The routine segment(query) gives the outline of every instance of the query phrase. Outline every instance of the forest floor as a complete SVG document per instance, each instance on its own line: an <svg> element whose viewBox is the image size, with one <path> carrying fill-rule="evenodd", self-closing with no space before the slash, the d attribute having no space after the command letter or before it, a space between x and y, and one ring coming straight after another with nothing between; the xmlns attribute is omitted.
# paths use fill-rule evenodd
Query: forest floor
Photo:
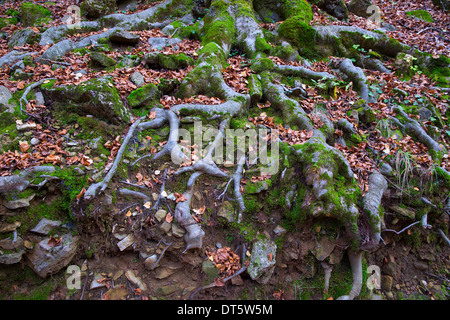
<svg viewBox="0 0 450 320"><path fill-rule="evenodd" d="M197 210L205 233L203 249L182 253L185 245L183 239L161 229L160 222L150 217L138 233L143 237L128 250L118 251L116 234L140 222L147 209L132 199L108 191L107 196L113 200L104 221L104 198L94 199L89 208L91 218L84 226L78 252L70 264L81 266L83 273L80 290L69 289L66 284L68 274L64 270L46 279L39 277L24 263L0 267L0 299L96 300L103 299L151 300L156 299L187 299L197 287L211 282L201 264L223 248L240 256L243 244L253 235L265 234L276 238L276 228L283 224L283 211L276 209L267 214L268 208L260 208L251 214L251 231L224 223L218 212L223 207L223 200L217 200L227 186L228 178L204 177L195 187L191 207ZM116 138L126 132L127 128L80 121L68 122L52 111L30 100L25 109L29 119L38 123L31 135L42 142L34 147L25 142L2 140L4 144L19 144L17 150L0 153L0 176L38 164L47 163L62 167L77 165L87 171L110 165L120 145ZM432 300L449 299L450 251L437 235L415 226L398 235L393 232L385 232L378 248L364 255L364 268L375 264L382 269L382 288L375 291L385 299ZM324 269L316 262L299 266L292 257L306 248L314 247L317 240L308 232L318 225L304 224L291 229L279 242L274 273L267 284L260 284L244 273L227 283L199 291L193 299L235 300L242 299L284 299L288 300L313 299L334 299L348 292L351 286L351 269L345 257L333 270L328 292L324 292ZM104 75L111 75L123 101L137 87L129 78L136 70L143 75L146 83L156 83L162 79L176 79L181 82L192 67L178 70L150 69L143 64L130 69L122 68L107 71L90 69L88 55L70 51L61 58L69 67L52 70L47 64L37 64L24 68L33 76L23 80L12 80L7 67L0 69L0 82L14 94L22 93L27 85L43 79L56 78L56 85L78 84ZM450 56L450 23L448 15L428 1L396 2L373 0L381 8L382 20L396 27L388 35L424 52ZM173 163L164 160L152 161L143 159L138 166L133 166L115 176L107 189L114 190L133 185L137 191L148 189L152 203L158 198L163 172L168 170L165 188L167 194L175 193L175 200L167 200L166 211L173 210L180 194L184 192L187 176L173 177L173 172L178 169ZM407 82L394 75L365 70L368 80L381 85L377 87L380 103L399 89L408 93L412 104L426 96L444 114L448 107L449 95L432 88L433 82L423 74L417 73ZM399 151L409 154L417 166L428 167L432 161L424 147L407 136L399 142L383 137L374 127L367 134L373 137L366 143L394 158ZM347 116L348 106L359 99L352 89L337 88L333 97L324 98L315 87L308 90L309 98L302 101L302 108L308 109L319 103L326 103L335 119ZM247 93L247 78L251 73L251 61L235 51L227 60L229 67L223 70L225 82L237 92ZM362 191L366 190L368 175L376 165L367 155L363 145L356 148L341 147L355 172ZM160 29L131 32L140 36L140 43L132 48L121 46L113 47L107 56L116 59L150 52L148 38L162 36ZM161 150L169 134L168 130L157 129L142 133L140 144L133 145L135 154L141 148ZM338 24L374 29L366 20L351 13L348 22L333 20L313 5L314 18L311 24ZM267 105L259 104L248 111L246 122L271 124L273 118ZM183 53L195 60L201 44L199 40L185 39L176 48L166 47L166 54ZM403 188L391 184L387 192L385 207L400 202L407 206L414 201L404 196ZM58 194L59 182L50 181L46 191L39 194L41 208L50 207ZM56 25L74 0L63 0L47 6L52 12L54 19L47 27ZM191 102L217 104L221 99L202 96L177 101L173 96L162 96L161 105ZM150 271L139 254L150 244L153 249L148 255L165 253L157 268ZM406 11L426 9L435 21L430 23L406 15ZM399 231L412 221L399 221L393 216L385 215L386 226ZM307 138L307 132L286 130L285 141L294 143ZM95 130L103 131L103 148L88 150ZM41 53L50 47L24 43L18 50ZM0 18L11 8L17 8L22 1L5 1L0 4ZM327 62L312 62L311 70L333 72ZM66 136L84 146L74 153L68 146ZM0 57L11 51L6 39L0 39ZM3 27L1 31L10 35L23 27L19 24ZM450 150L450 129L447 125L441 141ZM365 273L361 299L371 299L365 282L369 275ZM139 5L127 13L131 14L149 8L153 5ZM81 39L100 31L70 35L74 39ZM450 171L450 159L445 154L441 166ZM260 177L244 176L243 185ZM145 291L131 275L130 271L147 287ZM275 63L289 64L276 57L270 57ZM241 267L239 259L226 261ZM264 23L264 28L274 28L275 23ZM166 212L165 221L171 223L171 214ZM127 158L128 164L138 158L134 155ZM20 155L32 147L27 158ZM99 288L91 289L95 277ZM82 69L91 71L81 74L75 72ZM320 126L320 120L312 118L316 125ZM392 60L388 66L395 68ZM382 102L379 111L384 112Z"/></svg>

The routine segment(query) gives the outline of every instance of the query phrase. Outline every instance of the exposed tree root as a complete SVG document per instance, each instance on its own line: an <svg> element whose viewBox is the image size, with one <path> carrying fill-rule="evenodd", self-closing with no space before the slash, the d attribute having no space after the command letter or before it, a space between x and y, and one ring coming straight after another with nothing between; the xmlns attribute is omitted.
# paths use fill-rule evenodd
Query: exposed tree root
<svg viewBox="0 0 450 320"><path fill-rule="evenodd" d="M133 136L139 124L145 117L141 117L132 124L129 129L127 134L124 139L121 146L118 151L112 166L102 181L92 184L84 194L84 199L89 201L91 199L107 188L110 181L113 177L122 159L124 153L128 146L128 144Z"/></svg>
<svg viewBox="0 0 450 320"><path fill-rule="evenodd" d="M10 192L21 192L27 188L31 184L30 180L34 174L39 173L46 172L51 173L56 169L52 166L36 166L34 167L27 168L23 170L17 175L4 176L0 177L0 194L6 194Z"/></svg>
<svg viewBox="0 0 450 320"><path fill-rule="evenodd" d="M190 249L202 248L202 244L205 233L192 216L190 212L190 204L192 197L194 186L195 181L203 172L194 172L189 179L187 185L187 189L183 195L186 199L185 201L179 201L175 209L175 213L174 217L178 224L186 230L186 235L185 233L184 239L186 243L186 248L183 253Z"/></svg>
<svg viewBox="0 0 450 320"><path fill-rule="evenodd" d="M358 297L361 291L363 277L362 276L362 251L356 252L350 249L347 252L351 267L353 279L351 291L348 295L341 296L336 300L352 300L357 297Z"/></svg>
<svg viewBox="0 0 450 320"><path fill-rule="evenodd" d="M373 172L369 177L369 191L365 196L363 200L363 206L365 211L368 216L369 222L370 227L371 225L371 230L370 238L367 243L363 243L361 247L367 250L375 248L379 243L381 236L380 237L381 227L381 218L379 213L381 202L382 197L387 188L387 182L383 175L377 172Z"/></svg>

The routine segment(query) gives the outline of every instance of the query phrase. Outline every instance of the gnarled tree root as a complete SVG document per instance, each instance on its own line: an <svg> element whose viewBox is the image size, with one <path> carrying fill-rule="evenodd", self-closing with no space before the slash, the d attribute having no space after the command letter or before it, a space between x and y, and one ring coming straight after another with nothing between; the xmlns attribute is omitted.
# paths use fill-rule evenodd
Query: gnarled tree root
<svg viewBox="0 0 450 320"><path fill-rule="evenodd" d="M363 277L362 276L362 251L356 252L350 249L347 252L351 267L353 279L351 291L348 295L341 296L336 300L352 300L357 297L358 297L361 291Z"/></svg>

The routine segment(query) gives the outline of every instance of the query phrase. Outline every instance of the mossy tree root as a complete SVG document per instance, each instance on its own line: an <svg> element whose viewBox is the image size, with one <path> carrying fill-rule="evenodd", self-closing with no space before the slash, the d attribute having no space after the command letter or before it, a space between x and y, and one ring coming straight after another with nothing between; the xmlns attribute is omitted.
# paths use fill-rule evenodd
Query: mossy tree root
<svg viewBox="0 0 450 320"><path fill-rule="evenodd" d="M375 248L379 243L381 238L380 234L381 230L381 224L380 209L382 197L388 186L387 182L385 178L382 174L377 172L373 172L369 177L369 189L368 193L364 197L363 202L363 206L368 218L371 229L371 233L370 238L367 243L364 243L360 246L366 250L370 250Z"/></svg>
<svg viewBox="0 0 450 320"><path fill-rule="evenodd" d="M195 221L190 212L190 203L192 198L194 186L196 179L203 173L198 171L192 174L188 181L187 185L187 189L182 195L187 199L184 201L179 201L175 209L174 217L178 224L186 230L186 235L185 233L184 239L186 243L186 248L183 253L191 249L202 249L203 238L205 234L204 232L197 222Z"/></svg>
<svg viewBox="0 0 450 320"><path fill-rule="evenodd" d="M405 132L415 138L422 143L429 149L429 153L431 154L432 158L438 161L442 158L444 152L444 148L437 142L432 138L431 138L417 121L409 117L409 115L403 110L397 106L394 106L393 110L396 114L401 116L404 120L404 128Z"/></svg>
<svg viewBox="0 0 450 320"><path fill-rule="evenodd" d="M11 192L21 192L25 190L31 184L30 179L37 173L44 173L42 172L51 173L56 169L52 166L35 166L23 170L17 175L4 176L0 177L0 194L4 195Z"/></svg>
<svg viewBox="0 0 450 320"><path fill-rule="evenodd" d="M358 297L361 291L363 278L362 273L362 257L363 251L356 252L350 249L347 252L351 267L353 279L351 291L348 295L341 296L336 300L352 300L357 297Z"/></svg>

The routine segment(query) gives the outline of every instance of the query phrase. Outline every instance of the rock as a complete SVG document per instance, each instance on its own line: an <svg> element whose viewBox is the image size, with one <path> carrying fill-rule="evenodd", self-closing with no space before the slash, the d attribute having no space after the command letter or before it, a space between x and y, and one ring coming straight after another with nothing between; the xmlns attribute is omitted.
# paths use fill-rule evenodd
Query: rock
<svg viewBox="0 0 450 320"><path fill-rule="evenodd" d="M32 122L28 122L24 124L22 121L23 120L16 120L16 129L19 131L25 131L33 129L37 128L36 127L36 123Z"/></svg>
<svg viewBox="0 0 450 320"><path fill-rule="evenodd" d="M0 255L0 264L2 264L9 265L18 263L22 260L22 256L24 253L24 251L22 250L18 251L20 252L6 254Z"/></svg>
<svg viewBox="0 0 450 320"><path fill-rule="evenodd" d="M153 270L154 269L154 265L158 258L159 257L155 254L154 254L149 257L145 259L144 263L144 267L149 270Z"/></svg>
<svg viewBox="0 0 450 320"><path fill-rule="evenodd" d="M98 273L95 273L94 276L94 278L91 283L90 288L91 290L104 287L106 286L106 281L103 281L99 282L99 280L101 280L105 278L102 274Z"/></svg>
<svg viewBox="0 0 450 320"><path fill-rule="evenodd" d="M69 264L76 252L80 238L80 237L71 233L62 234L62 244L53 247L48 244L49 239L46 238L36 244L32 252L27 257L31 267L37 274L43 278L49 275L56 273Z"/></svg>
<svg viewBox="0 0 450 320"><path fill-rule="evenodd" d="M392 176L393 170L391 166L390 165L386 163L382 163L381 167L380 168L380 173L387 177L388 177Z"/></svg>
<svg viewBox="0 0 450 320"><path fill-rule="evenodd" d="M167 233L171 230L172 226L171 223L166 222L168 221L163 221L163 222L159 227L163 232Z"/></svg>
<svg viewBox="0 0 450 320"><path fill-rule="evenodd" d="M159 209L155 214L155 218L156 218L158 222L160 222L165 219L166 215L167 215L167 211L163 209Z"/></svg>
<svg viewBox="0 0 450 320"><path fill-rule="evenodd" d="M35 54L38 52L26 52L26 53L14 50L6 54L1 57L0 58L0 67L3 67L3 65L7 65L10 66L17 62L17 61L22 60L27 56L29 56L33 54Z"/></svg>
<svg viewBox="0 0 450 320"><path fill-rule="evenodd" d="M114 124L127 123L130 119L130 115L129 111L123 103L121 99L118 91L114 86L112 77L108 76L89 80L77 85L70 85L54 87L51 88L42 86L41 89L46 99L50 99L58 102L54 103L59 107L82 116L91 115L97 118Z"/></svg>
<svg viewBox="0 0 450 320"><path fill-rule="evenodd" d="M206 278L206 282L209 283L213 282L219 275L219 270L214 264L210 259L203 261L202 266L202 270L204 274L205 272Z"/></svg>
<svg viewBox="0 0 450 320"><path fill-rule="evenodd" d="M244 188L244 193L249 194L257 194L261 192L269 189L271 185L271 180L262 180L264 181L251 182L247 183L245 187Z"/></svg>
<svg viewBox="0 0 450 320"><path fill-rule="evenodd" d="M20 228L21 223L18 221L15 222L10 224L11 223L4 222L0 222L0 233L5 233L15 231L19 226Z"/></svg>
<svg viewBox="0 0 450 320"><path fill-rule="evenodd" d="M176 272L176 270L168 268L159 268L155 276L156 279L163 279L167 278Z"/></svg>
<svg viewBox="0 0 450 320"><path fill-rule="evenodd" d="M140 72L136 71L130 76L130 81L134 83L139 88L145 85L145 80L143 76Z"/></svg>
<svg viewBox="0 0 450 320"><path fill-rule="evenodd" d="M4 239L0 240L0 249L7 250L14 250L20 248L24 245L24 241L22 238L18 237L16 241L13 241L13 239L9 238Z"/></svg>
<svg viewBox="0 0 450 320"><path fill-rule="evenodd" d="M60 226L62 223L61 221L51 220L50 220L46 218L42 218L39 223L32 229L29 231L42 235L48 235L49 232L53 229Z"/></svg>
<svg viewBox="0 0 450 320"><path fill-rule="evenodd" d="M127 235L127 236L117 243L117 245L120 251L123 251L132 245L135 241L134 235L132 234Z"/></svg>
<svg viewBox="0 0 450 320"><path fill-rule="evenodd" d="M321 9L340 20L344 20L348 19L348 10L343 0L312 0L311 3L316 5Z"/></svg>
<svg viewBox="0 0 450 320"><path fill-rule="evenodd" d="M256 242L253 246L249 265L247 271L251 278L262 284L266 284L270 279L273 273L275 267L276 261L276 251L277 247L275 242L267 239L263 239Z"/></svg>
<svg viewBox="0 0 450 320"><path fill-rule="evenodd" d="M392 276L390 277L395 277L396 275L397 267L396 263L391 261L392 262L389 262L384 266L382 271L387 275Z"/></svg>
<svg viewBox="0 0 450 320"><path fill-rule="evenodd" d="M24 45L32 42L36 35L36 33L30 28L23 28L25 29L21 29L14 31L8 41L8 47L11 49L17 46L22 46Z"/></svg>
<svg viewBox="0 0 450 320"><path fill-rule="evenodd" d="M87 18L94 19L98 18L105 15L110 14L117 10L117 4L115 0L84 0L81 4L80 8L81 10L81 14L86 16Z"/></svg>
<svg viewBox="0 0 450 320"><path fill-rule="evenodd" d="M178 291L180 291L183 289L177 284L171 284L159 288L155 291L157 295L166 296Z"/></svg>
<svg viewBox="0 0 450 320"><path fill-rule="evenodd" d="M133 271L129 270L125 272L125 275L130 282L136 285L143 291L147 291L147 286L140 278L135 275Z"/></svg>
<svg viewBox="0 0 450 320"><path fill-rule="evenodd" d="M120 43L118 44L133 45L139 43L140 38L138 35L122 30L117 30L110 34L109 38L111 42Z"/></svg>
<svg viewBox="0 0 450 320"><path fill-rule="evenodd" d="M393 283L393 279L391 276L387 275L382 275L381 278L381 289L385 292L390 292L392 288Z"/></svg>
<svg viewBox="0 0 450 320"><path fill-rule="evenodd" d="M114 287L116 288L111 288L106 292L103 295L103 300L114 300L112 301L119 300L126 300L126 298L129 293L128 289L124 287Z"/></svg>
<svg viewBox="0 0 450 320"><path fill-rule="evenodd" d="M280 225L277 225L273 231L277 236L282 236L288 231Z"/></svg>
<svg viewBox="0 0 450 320"><path fill-rule="evenodd" d="M10 103L9 102L9 101L12 97L12 95L8 88L2 85L0 85L0 112L7 111L11 113L15 112L14 111L14 104Z"/></svg>
<svg viewBox="0 0 450 320"><path fill-rule="evenodd" d="M173 223L172 226L172 232L173 236L180 238L183 237L186 232L185 229L182 228L177 225L179 224Z"/></svg>
<svg viewBox="0 0 450 320"><path fill-rule="evenodd" d="M315 247L311 252L313 253L317 260L322 261L326 259L331 254L335 247L335 242L330 240L326 237L322 237L319 241Z"/></svg>
<svg viewBox="0 0 450 320"><path fill-rule="evenodd" d="M30 201L35 197L35 194L33 194L28 197L23 199L13 200L7 201L5 205L8 209L13 210L21 208L27 207L30 205Z"/></svg>
<svg viewBox="0 0 450 320"><path fill-rule="evenodd" d="M145 85L140 88L133 90L127 98L127 100L131 108L138 108L146 106L154 107L152 106L159 104L161 93L156 85L152 83Z"/></svg>
<svg viewBox="0 0 450 320"><path fill-rule="evenodd" d="M90 61L92 66L98 66L102 68L110 67L115 65L116 63L116 61L112 58L103 53L97 52L92 52L90 55Z"/></svg>
<svg viewBox="0 0 450 320"><path fill-rule="evenodd" d="M391 210L400 215L409 219L414 220L415 218L415 213L413 210L399 206L400 205L394 205L396 206L391 206L390 209Z"/></svg>
<svg viewBox="0 0 450 320"><path fill-rule="evenodd" d="M33 137L30 142L32 146L33 145L34 146L40 143L40 140L34 137Z"/></svg>
<svg viewBox="0 0 450 320"><path fill-rule="evenodd" d="M236 212L231 202L227 201L224 201L221 206L218 210L217 215L222 218L231 223L235 221L236 219Z"/></svg>
<svg viewBox="0 0 450 320"><path fill-rule="evenodd" d="M40 63L46 64L50 64L49 60L51 61L55 61L66 54L68 52L74 49L74 44L72 40L68 39L59 42L55 44L44 52L37 60Z"/></svg>
<svg viewBox="0 0 450 320"><path fill-rule="evenodd" d="M178 38L157 37L150 37L148 41L150 46L150 50L154 49L158 50L162 50L164 47L172 45L175 45L182 42L182 40Z"/></svg>
<svg viewBox="0 0 450 320"><path fill-rule="evenodd" d="M367 18L371 16L372 14L369 10L369 14L367 11L368 7L372 5L372 4L371 0L351 0L347 5L348 10L353 13L359 16Z"/></svg>
<svg viewBox="0 0 450 320"><path fill-rule="evenodd" d="M24 2L21 7L21 15L22 25L25 27L34 26L38 26L51 21L52 14L50 10L40 5L29 2Z"/></svg>

